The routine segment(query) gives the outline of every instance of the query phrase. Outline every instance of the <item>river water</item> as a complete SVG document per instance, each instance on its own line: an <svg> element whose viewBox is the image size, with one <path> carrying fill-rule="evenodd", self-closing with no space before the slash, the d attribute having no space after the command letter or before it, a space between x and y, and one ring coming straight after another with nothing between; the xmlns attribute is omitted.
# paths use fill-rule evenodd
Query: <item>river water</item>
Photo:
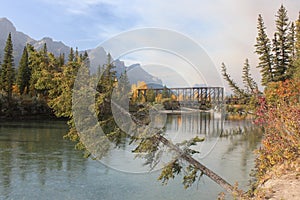
<svg viewBox="0 0 300 200"><path fill-rule="evenodd" d="M84 158L81 152L74 149L74 143L63 139L63 135L67 132L67 126L65 122L59 121L24 121L20 122L0 122L0 199L74 199L126 200L131 199L135 200L139 199L148 200L176 199L180 200L184 199L195 200L203 199L207 200L216 199L222 188L208 178L204 176L189 189L184 189L182 182L182 176L177 177L165 186L157 180L160 170L142 173L132 173L106 163ZM246 189L250 179L249 175L254 164L254 149L258 147L261 137L256 131L248 129L247 134L227 134L227 130L234 128L248 126L250 122L242 121L224 121L207 113L198 113L194 114L168 115L166 136L175 143L195 136L204 137L204 141L196 147L201 153L194 157L231 183L238 181L241 188ZM123 159L110 159L119 166L127 166Z"/></svg>

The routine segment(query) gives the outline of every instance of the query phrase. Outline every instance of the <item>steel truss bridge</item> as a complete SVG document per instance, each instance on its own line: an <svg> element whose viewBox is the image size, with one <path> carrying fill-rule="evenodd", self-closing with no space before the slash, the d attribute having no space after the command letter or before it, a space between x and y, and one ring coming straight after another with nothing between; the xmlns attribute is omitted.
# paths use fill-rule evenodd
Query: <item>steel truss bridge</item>
<svg viewBox="0 0 300 200"><path fill-rule="evenodd" d="M181 105L189 107L189 106L206 105L210 104L210 105L219 107L223 104L224 98L224 88L222 87L187 87L183 88L154 88L142 89L138 89L138 96L143 96L147 102L147 91L152 90L157 97L160 94L166 93L170 96L172 95Z"/></svg>

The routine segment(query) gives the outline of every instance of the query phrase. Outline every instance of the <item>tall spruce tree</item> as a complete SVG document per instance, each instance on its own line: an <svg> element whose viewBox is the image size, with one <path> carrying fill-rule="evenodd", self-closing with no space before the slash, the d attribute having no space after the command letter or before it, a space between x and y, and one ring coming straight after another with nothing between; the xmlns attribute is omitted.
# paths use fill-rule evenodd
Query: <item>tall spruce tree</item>
<svg viewBox="0 0 300 200"><path fill-rule="evenodd" d="M252 76L250 72L250 65L248 59L246 59L244 65L243 69L243 73L242 77L244 85L246 89L247 94L248 93L252 93L252 94L256 92L258 90L257 88L257 84L252 77Z"/></svg>
<svg viewBox="0 0 300 200"><path fill-rule="evenodd" d="M288 35L289 39L289 44L290 58L289 65L287 71L287 78L289 79L293 77L293 73L294 74L296 69L295 62L294 63L296 56L296 49L295 44L296 46L296 40L295 36L296 32L295 31L295 26L293 21L290 26Z"/></svg>
<svg viewBox="0 0 300 200"><path fill-rule="evenodd" d="M74 60L75 62L79 62L80 58L79 51L78 52L78 48L77 46L75 52L75 56Z"/></svg>
<svg viewBox="0 0 300 200"><path fill-rule="evenodd" d="M17 84L21 95L22 94L25 92L27 94L29 91L30 83L31 71L29 67L29 63L28 52L26 47L24 47L22 56L19 64L18 71L17 80Z"/></svg>
<svg viewBox="0 0 300 200"><path fill-rule="evenodd" d="M70 52L68 58L68 62L73 62L75 59L74 51L72 47L71 46Z"/></svg>
<svg viewBox="0 0 300 200"><path fill-rule="evenodd" d="M4 56L1 73L1 82L2 90L6 93L7 97L8 104L10 104L12 99L12 93L14 81L14 74L15 76L14 67L13 47L11 33L9 33L4 51Z"/></svg>
<svg viewBox="0 0 300 200"><path fill-rule="evenodd" d="M299 11L299 15L297 20L295 24L295 58L296 56L295 60L296 59L300 58L300 13Z"/></svg>
<svg viewBox="0 0 300 200"><path fill-rule="evenodd" d="M293 63L293 64L295 68L295 74L293 74L293 77L299 79L300 79L300 11L299 14L298 18L295 23L295 57Z"/></svg>
<svg viewBox="0 0 300 200"><path fill-rule="evenodd" d="M277 81L283 81L287 79L288 77L287 70L290 65L291 60L290 59L290 53L291 55L290 49L289 30L290 22L289 24L289 19L287 15L287 10L282 4L278 11L276 17L276 29L274 41L274 53L277 58L276 59L278 63L274 67L274 75L275 75L274 79Z"/></svg>
<svg viewBox="0 0 300 200"><path fill-rule="evenodd" d="M258 31L258 35L256 39L256 43L255 45L256 49L255 51L259 56L259 63L257 67L261 69L260 70L262 77L261 83L265 86L270 82L274 81L273 72L272 60L271 47L271 43L265 31L266 27L265 27L263 19L261 15L259 15L258 19L258 23L257 27Z"/></svg>

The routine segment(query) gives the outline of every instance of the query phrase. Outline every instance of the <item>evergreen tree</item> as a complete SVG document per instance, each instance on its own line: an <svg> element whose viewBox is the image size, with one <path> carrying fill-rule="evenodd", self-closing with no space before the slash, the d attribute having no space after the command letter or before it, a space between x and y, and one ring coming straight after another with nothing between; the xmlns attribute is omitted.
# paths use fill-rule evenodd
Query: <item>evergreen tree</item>
<svg viewBox="0 0 300 200"><path fill-rule="evenodd" d="M27 51L29 56L28 58L29 62L29 66L31 73L30 83L30 87L29 92L31 96L35 96L39 93L38 92L36 88L35 85L40 77L41 77L41 65L40 65L43 61L43 57L40 52L36 51L32 45L28 44L27 45Z"/></svg>
<svg viewBox="0 0 300 200"><path fill-rule="evenodd" d="M63 53L64 54L60 54L58 60L59 67L63 67L65 63L65 54Z"/></svg>
<svg viewBox="0 0 300 200"><path fill-rule="evenodd" d="M79 62L80 58L78 50L78 48L77 46L75 52L75 56L74 60L75 62Z"/></svg>
<svg viewBox="0 0 300 200"><path fill-rule="evenodd" d="M4 51L4 56L1 73L1 82L2 90L6 93L8 102L9 104L11 103L13 86L14 80L14 63L13 50L13 46L11 37L11 33L9 33Z"/></svg>
<svg viewBox="0 0 300 200"><path fill-rule="evenodd" d="M114 85L116 81L116 74L115 67L113 63L112 58L110 54L108 54L107 58L107 62L103 67L103 73L102 73L97 86L97 91L99 95L98 102L98 104L103 108L99 110L100 114L102 112L108 114L104 111L111 112L106 109L110 107L110 102L104 101L111 98L112 90L113 92Z"/></svg>
<svg viewBox="0 0 300 200"><path fill-rule="evenodd" d="M147 92L146 96L147 102L155 102L155 97L156 99L155 93L153 89L148 89Z"/></svg>
<svg viewBox="0 0 300 200"><path fill-rule="evenodd" d="M252 93L252 94L256 92L257 90L257 84L252 77L250 71L250 67L248 59L246 59L245 62L243 69L243 73L242 77L244 85L247 91L247 93Z"/></svg>
<svg viewBox="0 0 300 200"><path fill-rule="evenodd" d="M224 63L222 63L222 68L221 66L222 74L224 78L227 82L229 86L237 97L239 97L239 98L247 96L244 90L239 87L238 87L237 83L234 82L234 81L227 72L227 71L226 67Z"/></svg>
<svg viewBox="0 0 300 200"><path fill-rule="evenodd" d="M74 51L72 47L71 46L70 52L68 58L68 62L73 62L75 59Z"/></svg>
<svg viewBox="0 0 300 200"><path fill-rule="evenodd" d="M90 73L90 62L89 57L87 51L85 51L83 56L82 57L81 61L87 66L89 70L89 75Z"/></svg>
<svg viewBox="0 0 300 200"><path fill-rule="evenodd" d="M274 81L278 81L283 80L282 77L282 76L284 73L284 69L280 64L280 54L281 50L279 46L278 35L277 33L274 33L273 46L272 50L274 54L273 58L274 72Z"/></svg>
<svg viewBox="0 0 300 200"><path fill-rule="evenodd" d="M86 50L83 55L82 60L88 59L89 55L88 57L88 54Z"/></svg>
<svg viewBox="0 0 300 200"><path fill-rule="evenodd" d="M292 21L289 31L289 37L290 49L290 53L291 59L292 61L295 57L296 52L295 45L295 41L296 43L295 38L296 40L295 35L295 26L293 22Z"/></svg>
<svg viewBox="0 0 300 200"><path fill-rule="evenodd" d="M296 59L300 58L300 13L299 11L299 15L297 20L295 24L296 24L295 27L295 55Z"/></svg>
<svg viewBox="0 0 300 200"><path fill-rule="evenodd" d="M265 86L270 82L274 81L273 73L271 48L271 44L269 39L265 31L266 28L264 24L263 19L261 15L259 15L258 19L258 23L257 27L258 31L258 35L256 39L256 45L255 43L256 51L255 51L259 56L259 63L257 67L260 68L261 76L262 74L262 79L261 83Z"/></svg>
<svg viewBox="0 0 300 200"><path fill-rule="evenodd" d="M25 92L28 93L29 91L30 83L31 71L29 67L29 65L28 52L26 47L24 47L23 53L19 64L18 71L17 80L17 84L21 95L22 94Z"/></svg>
<svg viewBox="0 0 300 200"><path fill-rule="evenodd" d="M295 35L295 26L293 22L292 21L289 31L289 36L288 34L289 40L289 46L290 56L290 60L289 65L287 71L287 77L288 79L292 77L295 72L296 68L295 63L296 51L295 44L296 46Z"/></svg>
<svg viewBox="0 0 300 200"><path fill-rule="evenodd" d="M278 11L276 17L277 17L276 22L276 31L275 33L277 38L273 38L278 43L274 44L277 46L274 53L277 57L278 64L276 65L275 66L275 80L278 81L283 81L288 78L287 70L290 65L291 60L290 59L290 50L289 29L289 20L287 15L287 11L283 5L282 4Z"/></svg>
<svg viewBox="0 0 300 200"><path fill-rule="evenodd" d="M170 98L171 94L170 96L170 91L167 87L166 84L163 88L162 94L162 98Z"/></svg>
<svg viewBox="0 0 300 200"><path fill-rule="evenodd" d="M44 43L42 53L43 51L43 53L46 58L48 50L47 49L47 45L48 44Z"/></svg>
<svg viewBox="0 0 300 200"><path fill-rule="evenodd" d="M293 77L299 79L300 79L300 11L299 14L297 21L295 23L295 57L293 63L293 64L295 68L295 74L293 74Z"/></svg>

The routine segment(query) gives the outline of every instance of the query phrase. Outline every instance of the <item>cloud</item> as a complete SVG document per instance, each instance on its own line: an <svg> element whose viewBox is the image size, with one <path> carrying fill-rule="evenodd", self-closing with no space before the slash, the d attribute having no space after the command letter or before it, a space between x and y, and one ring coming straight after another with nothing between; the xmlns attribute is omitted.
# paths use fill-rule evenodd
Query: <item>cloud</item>
<svg viewBox="0 0 300 200"><path fill-rule="evenodd" d="M260 79L258 69L256 69L257 61L257 57L254 53L254 46L257 33L256 27L258 14L262 14L266 25L269 36L273 36L275 15L282 2L287 9L290 19L294 20L297 18L300 7L300 0L247 0L243 1L235 0L214 0L210 1L188 0L165 0L167 1L155 0L150 1L142 0L122 1L120 0L111 1L107 0L60 0L56 1L44 0L49 3L58 4L63 7L68 14L72 16L79 16L88 19L88 25L82 25L87 34L85 39L93 39L100 42L108 39L112 36L124 31L136 28L151 27L157 27L171 29L182 33L194 39L203 47L218 67L223 61L227 64L228 70L237 81L241 83L241 70L245 59L249 58L253 73L257 79Z"/></svg>

